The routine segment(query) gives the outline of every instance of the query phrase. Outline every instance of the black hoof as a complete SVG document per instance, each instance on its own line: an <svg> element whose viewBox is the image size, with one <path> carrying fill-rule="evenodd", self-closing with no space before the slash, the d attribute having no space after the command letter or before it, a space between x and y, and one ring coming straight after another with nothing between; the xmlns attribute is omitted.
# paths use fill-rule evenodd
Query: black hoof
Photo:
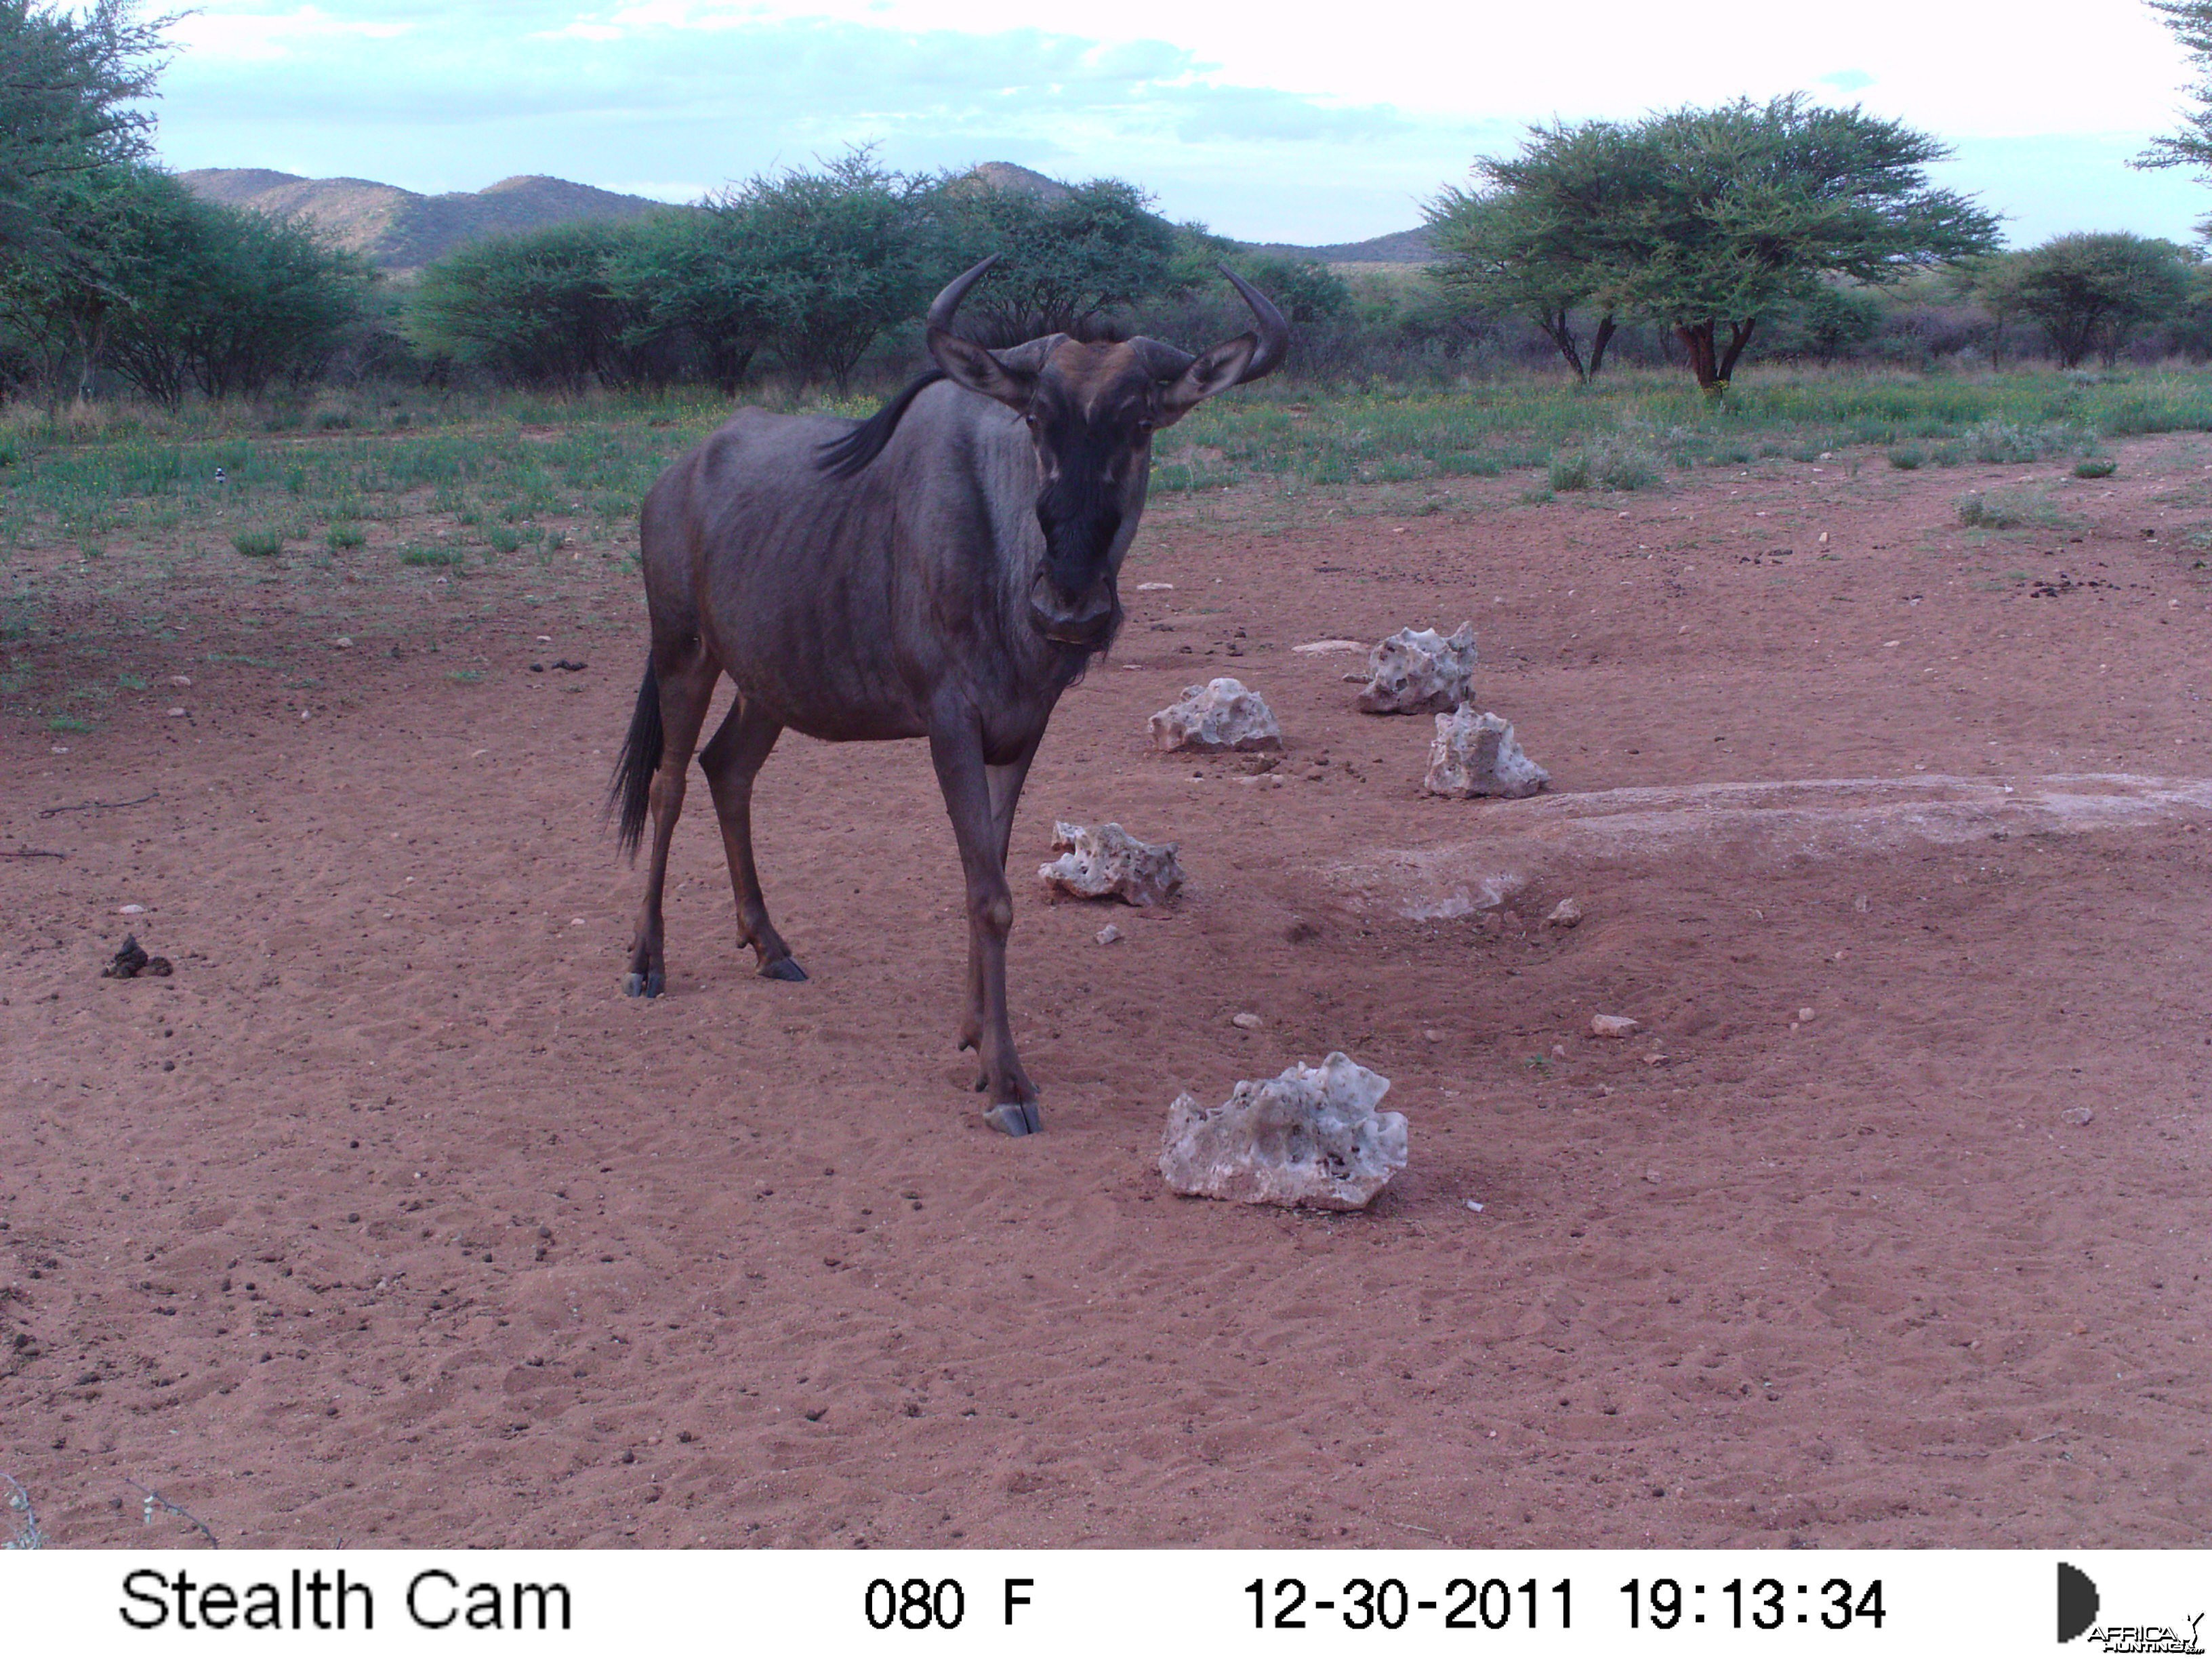
<svg viewBox="0 0 2212 1659"><path fill-rule="evenodd" d="M1018 1138L1042 1132L1042 1125L1040 1109L1035 1103L1011 1102L994 1105L984 1114L986 1122L992 1127L1006 1135Z"/></svg>
<svg viewBox="0 0 2212 1659"><path fill-rule="evenodd" d="M632 972L624 975L623 988L625 996L656 998L663 993L665 985L665 974L658 969L647 974Z"/></svg>
<svg viewBox="0 0 2212 1659"><path fill-rule="evenodd" d="M787 982L804 982L810 977L794 958L786 957L762 965L758 970L760 976Z"/></svg>

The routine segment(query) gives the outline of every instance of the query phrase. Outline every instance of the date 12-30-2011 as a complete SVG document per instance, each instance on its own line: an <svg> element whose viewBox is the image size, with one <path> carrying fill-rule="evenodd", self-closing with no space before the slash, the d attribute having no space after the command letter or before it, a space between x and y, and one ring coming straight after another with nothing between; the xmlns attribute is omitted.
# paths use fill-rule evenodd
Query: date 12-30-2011
<svg viewBox="0 0 2212 1659"><path fill-rule="evenodd" d="M1350 1629L1399 1629L1424 1614L1439 1618L1445 1629L1571 1628L1571 1583L1564 1578L1541 1592L1535 1578L1514 1585L1501 1578L1476 1579L1464 1576L1449 1580L1441 1595L1418 1597L1401 1579L1353 1577L1333 1595L1310 1595L1306 1583L1299 1578L1255 1579L1243 1588L1252 1600L1255 1628L1307 1629L1309 1613L1333 1615ZM1547 1619L1556 1599L1556 1624Z"/></svg>

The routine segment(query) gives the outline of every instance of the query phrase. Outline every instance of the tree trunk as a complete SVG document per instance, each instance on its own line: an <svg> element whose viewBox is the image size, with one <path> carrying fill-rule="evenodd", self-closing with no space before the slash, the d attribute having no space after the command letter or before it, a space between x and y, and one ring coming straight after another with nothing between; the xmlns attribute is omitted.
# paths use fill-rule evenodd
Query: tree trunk
<svg viewBox="0 0 2212 1659"><path fill-rule="evenodd" d="M1711 396L1717 397L1724 391L1716 366L1715 319L1706 319L1695 323L1677 323L1674 332L1688 352L1691 367L1700 389Z"/></svg>
<svg viewBox="0 0 2212 1659"><path fill-rule="evenodd" d="M1718 367L1718 380L1724 388L1742 351L1751 337L1758 319L1755 316L1740 321L1729 321L1730 341Z"/></svg>
<svg viewBox="0 0 2212 1659"><path fill-rule="evenodd" d="M1536 319L1540 327L1553 343L1576 374L1579 383L1587 384L1594 369L1586 369L1581 358L1576 340L1569 323L1567 308L1560 307L1555 312L1546 310L1538 312ZM1597 351L1601 355L1603 348L1601 339Z"/></svg>
<svg viewBox="0 0 2212 1659"><path fill-rule="evenodd" d="M1615 331L1616 325L1613 313L1607 312L1602 315L1596 327L1585 382L1595 380L1601 369L1605 351Z"/></svg>

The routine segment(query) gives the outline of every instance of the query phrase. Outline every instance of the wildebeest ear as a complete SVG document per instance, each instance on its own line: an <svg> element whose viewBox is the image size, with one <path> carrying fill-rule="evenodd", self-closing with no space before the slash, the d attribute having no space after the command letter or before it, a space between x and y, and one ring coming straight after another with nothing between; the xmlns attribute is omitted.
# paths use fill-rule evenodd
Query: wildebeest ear
<svg viewBox="0 0 2212 1659"><path fill-rule="evenodd" d="M1169 385L1162 393L1160 426L1171 424L1205 399L1238 383L1260 343L1255 334L1245 333L1214 347L1196 358L1181 377Z"/></svg>
<svg viewBox="0 0 2212 1659"><path fill-rule="evenodd" d="M928 350L940 368L953 382L1025 413L1037 383L1036 371L1008 362L1004 356L945 330L931 329L927 336Z"/></svg>

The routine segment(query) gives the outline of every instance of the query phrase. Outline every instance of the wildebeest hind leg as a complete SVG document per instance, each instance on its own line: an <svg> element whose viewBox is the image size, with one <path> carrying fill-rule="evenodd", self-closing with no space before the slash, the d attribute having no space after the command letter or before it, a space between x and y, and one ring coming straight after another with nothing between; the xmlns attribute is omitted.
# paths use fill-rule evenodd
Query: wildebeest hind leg
<svg viewBox="0 0 2212 1659"><path fill-rule="evenodd" d="M769 919L758 879L750 834L750 805L754 779L781 733L781 725L765 716L747 712L742 694L699 757L714 799L733 886L742 941L753 946L761 975L790 982L808 978Z"/></svg>
<svg viewBox="0 0 2212 1659"><path fill-rule="evenodd" d="M623 988L627 995L656 997L665 988L663 898L670 846L684 797L687 770L719 676L719 667L696 642L681 653L656 654L653 668L659 684L663 738L661 758L650 786L653 836L648 872Z"/></svg>

